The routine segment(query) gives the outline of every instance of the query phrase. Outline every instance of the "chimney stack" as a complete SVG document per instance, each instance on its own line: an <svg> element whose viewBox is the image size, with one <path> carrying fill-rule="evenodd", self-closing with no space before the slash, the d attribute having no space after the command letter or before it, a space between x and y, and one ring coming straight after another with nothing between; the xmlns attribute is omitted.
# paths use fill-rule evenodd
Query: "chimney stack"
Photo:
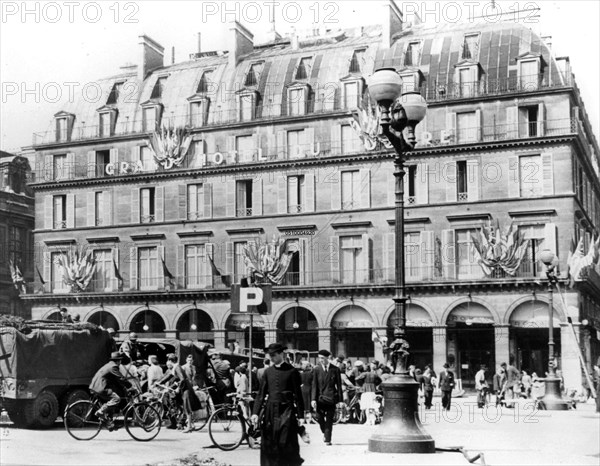
<svg viewBox="0 0 600 466"><path fill-rule="evenodd" d="M172 46L171 54L172 58L171 64L175 64L175 48L176 47Z"/></svg>
<svg viewBox="0 0 600 466"><path fill-rule="evenodd" d="M201 53L201 34L199 31L197 34L197 52L198 54Z"/></svg>
<svg viewBox="0 0 600 466"><path fill-rule="evenodd" d="M549 49L553 48L552 47L552 36L550 35L546 36L541 36L541 38Z"/></svg>
<svg viewBox="0 0 600 466"><path fill-rule="evenodd" d="M290 37L290 41L291 49L294 50L298 50L299 48L299 37L294 27L292 27L292 31Z"/></svg>
<svg viewBox="0 0 600 466"><path fill-rule="evenodd" d="M254 49L254 45L253 41L254 37L252 33L237 21L235 21L230 24L229 46L228 50L229 58L229 64L232 66L236 66L241 57L253 51Z"/></svg>
<svg viewBox="0 0 600 466"><path fill-rule="evenodd" d="M382 27L383 25L382 34L382 48L390 48L392 44L392 37L396 34L402 31L403 14L399 7L396 4L394 0L387 0L382 7L383 9L382 16L383 20Z"/></svg>
<svg viewBox="0 0 600 466"><path fill-rule="evenodd" d="M154 70L164 66L164 47L163 47L155 41L146 35L142 35L139 42L141 46L140 63L138 67L138 79L142 81Z"/></svg>

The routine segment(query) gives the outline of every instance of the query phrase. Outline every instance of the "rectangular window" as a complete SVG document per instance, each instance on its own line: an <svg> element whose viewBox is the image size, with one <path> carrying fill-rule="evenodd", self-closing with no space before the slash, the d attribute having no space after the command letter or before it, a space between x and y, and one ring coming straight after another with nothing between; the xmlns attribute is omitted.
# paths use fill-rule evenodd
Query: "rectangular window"
<svg viewBox="0 0 600 466"><path fill-rule="evenodd" d="M353 109L359 107L359 83L355 81L351 82L344 83L344 108L349 109Z"/></svg>
<svg viewBox="0 0 600 466"><path fill-rule="evenodd" d="M296 71L295 79L300 80L307 79L310 75L312 58L307 57L301 59L299 63L298 67Z"/></svg>
<svg viewBox="0 0 600 466"><path fill-rule="evenodd" d="M404 245L405 253L405 272L407 280L421 278L421 266L420 233L418 232L411 232L409 233L405 233L404 239L405 243Z"/></svg>
<svg viewBox="0 0 600 466"><path fill-rule="evenodd" d="M57 195L53 197L53 229L62 229L67 228L66 206L67 200L66 202L67 195Z"/></svg>
<svg viewBox="0 0 600 466"><path fill-rule="evenodd" d="M112 135L111 120L111 113L107 112L99 113L99 137L107 137Z"/></svg>
<svg viewBox="0 0 600 466"><path fill-rule="evenodd" d="M198 102L191 102L190 105L191 120L190 122L191 126L195 128L204 126L204 104L203 100Z"/></svg>
<svg viewBox="0 0 600 466"><path fill-rule="evenodd" d="M468 202L468 180L467 161L456 161L457 191L457 198L458 202Z"/></svg>
<svg viewBox="0 0 600 466"><path fill-rule="evenodd" d="M363 152L364 151L364 147L356 131L349 125L341 125L341 136L342 154L347 154Z"/></svg>
<svg viewBox="0 0 600 466"><path fill-rule="evenodd" d="M190 245L185 247L186 287L189 288L207 288L211 280L211 276L208 276L206 272L206 263L207 259L205 255L205 245Z"/></svg>
<svg viewBox="0 0 600 466"><path fill-rule="evenodd" d="M154 289L158 288L158 254L157 247L140 247L138 250L138 271L139 289Z"/></svg>
<svg viewBox="0 0 600 466"><path fill-rule="evenodd" d="M543 250L542 246L545 238L545 225L529 225L527 226L519 226L519 230L524 236L527 242L527 249L520 266L518 270L518 277L537 277L542 275L545 270L545 267L539 259L539 253Z"/></svg>
<svg viewBox="0 0 600 466"><path fill-rule="evenodd" d="M263 67L263 63L255 63L251 65L251 66L246 76L245 82L245 86L251 87L258 85L260 75Z"/></svg>
<svg viewBox="0 0 600 466"><path fill-rule="evenodd" d="M112 288L113 272L112 253L111 249L104 249L102 250L95 250L93 254L96 264L91 289L94 291L110 291Z"/></svg>
<svg viewBox="0 0 600 466"><path fill-rule="evenodd" d="M520 197L535 197L543 195L542 159L541 155L532 155L530 156L523 156L519 157L519 171L520 193Z"/></svg>
<svg viewBox="0 0 600 466"><path fill-rule="evenodd" d="M411 165L407 167L407 168L405 188L407 192L407 205L414 205L416 202L416 179L417 165Z"/></svg>
<svg viewBox="0 0 600 466"><path fill-rule="evenodd" d="M459 85L460 97L466 98L467 97L471 97L474 95L475 83L472 77L473 73L471 68L460 68L459 71Z"/></svg>
<svg viewBox="0 0 600 466"><path fill-rule="evenodd" d="M412 42L408 44L405 57L405 66L418 66L419 62L420 42Z"/></svg>
<svg viewBox="0 0 600 466"><path fill-rule="evenodd" d="M234 283L239 283L241 278L246 277L246 267L244 257L244 249L247 243L248 242L234 242Z"/></svg>
<svg viewBox="0 0 600 466"><path fill-rule="evenodd" d="M107 176L106 169L107 166L110 162L110 150L103 150L101 151L96 151L96 162L95 173L96 177L103 177Z"/></svg>
<svg viewBox="0 0 600 466"><path fill-rule="evenodd" d="M538 64L537 60L529 60L527 61L521 61L519 65L519 80L520 90L528 91L537 90L539 85L539 77Z"/></svg>
<svg viewBox="0 0 600 466"><path fill-rule="evenodd" d="M465 112L457 114L457 131L458 143L469 143L476 142L478 138L478 134L479 130L476 117L476 112Z"/></svg>
<svg viewBox="0 0 600 466"><path fill-rule="evenodd" d="M478 55L478 48L479 34L474 34L472 35L466 35L464 38L462 54L462 59L476 59Z"/></svg>
<svg viewBox="0 0 600 466"><path fill-rule="evenodd" d="M303 88L289 90L289 113L291 116L300 115L304 115L306 106L305 97L305 89Z"/></svg>
<svg viewBox="0 0 600 466"><path fill-rule="evenodd" d="M347 284L357 283L361 277L367 276L368 271L359 270L358 265L360 264L361 254L363 254L362 247L362 238L359 234L355 236L346 236L340 238L340 270L342 283Z"/></svg>
<svg viewBox="0 0 600 466"><path fill-rule="evenodd" d="M246 136L240 136L236 137L236 143L237 159L239 163L250 163L254 161L254 157L256 149L255 146L255 138L251 135Z"/></svg>
<svg viewBox="0 0 600 466"><path fill-rule="evenodd" d="M187 200L187 204L188 208L187 216L188 220L195 220L200 219L204 217L203 213L204 207L204 190L202 184L188 184Z"/></svg>
<svg viewBox="0 0 600 466"><path fill-rule="evenodd" d="M140 223L153 223L156 221L155 212L155 188L142 188L140 191Z"/></svg>
<svg viewBox="0 0 600 466"><path fill-rule="evenodd" d="M305 197L304 191L305 187L304 180L304 175L298 175L296 176L289 176L287 180L288 181L287 190L287 202L288 204L287 209L288 213L299 213L303 212L304 197Z"/></svg>
<svg viewBox="0 0 600 466"><path fill-rule="evenodd" d="M64 142L68 140L68 125L67 118L58 118L56 121L56 141L59 142Z"/></svg>
<svg viewBox="0 0 600 466"><path fill-rule="evenodd" d="M67 284L64 281L63 272L63 268L59 265L58 261L62 256L63 259L67 256L62 252L51 252L51 288L54 293L64 293L69 291Z"/></svg>
<svg viewBox="0 0 600 466"><path fill-rule="evenodd" d="M342 210L351 210L359 207L360 191L360 173L357 169L353 171L345 171L341 173L341 192Z"/></svg>
<svg viewBox="0 0 600 466"><path fill-rule="evenodd" d="M254 94L244 94L239 97L240 111L240 121L251 121L254 117L254 106L255 98Z"/></svg>
<svg viewBox="0 0 600 466"><path fill-rule="evenodd" d="M295 251L292 256L288 268L281 284L285 286L297 286L305 282L302 281L304 277L303 270L301 270L300 257L300 247L298 239L290 239L286 241L287 247Z"/></svg>
<svg viewBox="0 0 600 466"><path fill-rule="evenodd" d="M143 171L153 171L157 170L157 166L153 156L153 153L150 147L146 146L140 146L140 161L143 167Z"/></svg>
<svg viewBox="0 0 600 466"><path fill-rule="evenodd" d="M154 132L157 128L157 108L153 106L143 108L143 132Z"/></svg>
<svg viewBox="0 0 600 466"><path fill-rule="evenodd" d="M534 137L538 136L538 105L533 106L519 107L519 137Z"/></svg>
<svg viewBox="0 0 600 466"><path fill-rule="evenodd" d="M94 205L95 225L98 226L102 225L104 217L104 192L94 192Z"/></svg>
<svg viewBox="0 0 600 466"><path fill-rule="evenodd" d="M473 243L472 235L476 234L476 229L465 229L463 230L456 230L456 256L457 278L481 278L483 273L483 272L478 262L479 257Z"/></svg>
<svg viewBox="0 0 600 466"><path fill-rule="evenodd" d="M53 180L57 181L67 179L67 154L61 154L59 155L53 155Z"/></svg>
<svg viewBox="0 0 600 466"><path fill-rule="evenodd" d="M237 180L236 183L236 217L243 217L252 216L252 180Z"/></svg>
<svg viewBox="0 0 600 466"><path fill-rule="evenodd" d="M305 144L304 135L304 130L296 130L292 131L287 131L287 146L288 158L294 158L303 157L307 148Z"/></svg>

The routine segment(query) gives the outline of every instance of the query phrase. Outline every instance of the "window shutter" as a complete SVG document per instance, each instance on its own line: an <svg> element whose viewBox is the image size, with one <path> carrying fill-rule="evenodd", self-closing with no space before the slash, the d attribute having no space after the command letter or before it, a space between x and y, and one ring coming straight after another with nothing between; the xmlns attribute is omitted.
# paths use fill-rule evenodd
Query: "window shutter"
<svg viewBox="0 0 600 466"><path fill-rule="evenodd" d="M46 195L44 198L44 229L54 229L53 220L53 208L54 210L53 201L53 195Z"/></svg>
<svg viewBox="0 0 600 466"><path fill-rule="evenodd" d="M425 161L417 165L415 184L416 204L422 205L430 203L429 202L428 194L429 190L429 180L428 165Z"/></svg>
<svg viewBox="0 0 600 466"><path fill-rule="evenodd" d="M366 168L364 169L360 169L360 208L371 208L371 198L370 175L370 169Z"/></svg>
<svg viewBox="0 0 600 466"><path fill-rule="evenodd" d="M87 156L87 177L90 178L95 178L96 176L96 155L95 151L88 151Z"/></svg>
<svg viewBox="0 0 600 466"><path fill-rule="evenodd" d="M138 289L138 247L131 247L130 250L130 290L134 290Z"/></svg>
<svg viewBox="0 0 600 466"><path fill-rule="evenodd" d="M480 109L475 110L475 116L477 127L477 133L476 138L477 136L477 141L483 141L483 124L482 113Z"/></svg>
<svg viewBox="0 0 600 466"><path fill-rule="evenodd" d="M263 215L263 182L262 178L252 180L252 216L259 216Z"/></svg>
<svg viewBox="0 0 600 466"><path fill-rule="evenodd" d="M419 258L419 262L421 270L421 279L428 280L433 279L434 273L435 243L434 231L423 231L420 233Z"/></svg>
<svg viewBox="0 0 600 466"><path fill-rule="evenodd" d="M211 289L214 285L214 278L209 258L212 258L214 262L214 243L205 243L205 254L203 266L203 273L207 278L206 282Z"/></svg>
<svg viewBox="0 0 600 466"><path fill-rule="evenodd" d="M518 134L518 106L506 107L506 134L508 139L512 139L517 138Z"/></svg>
<svg viewBox="0 0 600 466"><path fill-rule="evenodd" d="M236 186L236 182L234 179L226 181L226 217L236 217L235 192Z"/></svg>
<svg viewBox="0 0 600 466"><path fill-rule="evenodd" d="M177 204L178 208L178 216L180 220L187 220L187 206L188 200L187 196L188 190L188 185L184 184L180 184L177 186L178 190Z"/></svg>
<svg viewBox="0 0 600 466"><path fill-rule="evenodd" d="M155 222L164 222L164 187L160 186L155 188Z"/></svg>
<svg viewBox="0 0 600 466"><path fill-rule="evenodd" d="M65 174L65 178L69 180L73 179L75 175L74 157L74 153L70 152L71 153L67 153Z"/></svg>
<svg viewBox="0 0 600 466"><path fill-rule="evenodd" d="M67 224L67 228L74 228L75 226L75 195L73 194L67 194L67 212L66 216Z"/></svg>
<svg viewBox="0 0 600 466"><path fill-rule="evenodd" d="M236 151L236 137L234 136L227 136L226 139L226 147L227 157L225 157L225 158L228 164L230 159L232 159L237 162L239 159L239 154L235 153L234 151ZM234 152L236 157L233 157Z"/></svg>
<svg viewBox="0 0 600 466"><path fill-rule="evenodd" d="M257 163L258 159L258 155L260 147L260 137L258 133L256 133L252 135L253 148L252 161Z"/></svg>
<svg viewBox="0 0 600 466"><path fill-rule="evenodd" d="M111 278L112 288L111 286L112 291L119 291L120 287L119 281L116 277L115 266L120 269L120 256L118 247L112 247L112 254L113 264L110 264L111 271L109 275ZM121 276L124 274L120 271Z"/></svg>
<svg viewBox="0 0 600 466"><path fill-rule="evenodd" d="M234 272L234 242L226 242L225 247L226 245L225 252L225 273L232 276ZM233 283L233 276L232 281Z"/></svg>
<svg viewBox="0 0 600 466"><path fill-rule="evenodd" d="M48 181L50 181L54 179L54 171L53 156L51 155L45 155L44 157L44 161L43 180L47 182Z"/></svg>
<svg viewBox="0 0 600 466"><path fill-rule="evenodd" d="M537 135L540 136L544 136L545 134L545 122L546 124L545 106L543 102L538 104L538 110Z"/></svg>
<svg viewBox="0 0 600 466"><path fill-rule="evenodd" d="M287 213L287 191L288 177L284 174L278 177L278 197L277 201L278 209L278 213L283 214Z"/></svg>
<svg viewBox="0 0 600 466"><path fill-rule="evenodd" d="M338 170L329 180L325 179L325 180L329 181L331 192L331 210L341 210L341 175Z"/></svg>
<svg viewBox="0 0 600 466"><path fill-rule="evenodd" d="M475 159L467 161L467 182L468 200L469 202L478 201L480 198L480 176L479 161Z"/></svg>
<svg viewBox="0 0 600 466"><path fill-rule="evenodd" d="M107 226L113 224L113 210L112 191L107 190L103 192L104 213L103 224Z"/></svg>
<svg viewBox="0 0 600 466"><path fill-rule="evenodd" d="M330 266L332 283L340 283L340 238L336 236L330 237L329 249L327 257L330 263Z"/></svg>
<svg viewBox="0 0 600 466"><path fill-rule="evenodd" d="M118 162L118 149L110 149L109 154L109 160L112 165L113 163L115 167L117 166Z"/></svg>
<svg viewBox="0 0 600 466"><path fill-rule="evenodd" d="M456 253L455 230L451 229L446 230L442 230L442 258L443 278L448 279L455 279L456 261Z"/></svg>
<svg viewBox="0 0 600 466"><path fill-rule="evenodd" d="M543 188L543 195L550 195L554 194L553 169L553 158L551 153L543 153L541 157L542 157L542 166Z"/></svg>
<svg viewBox="0 0 600 466"><path fill-rule="evenodd" d="M520 196L520 179L519 160L519 156L509 156L508 159L507 182L508 182L508 198L516 198Z"/></svg>
<svg viewBox="0 0 600 466"><path fill-rule="evenodd" d="M315 212L316 209L315 204L315 175L311 173L304 174L305 184L305 199L304 212Z"/></svg>
<svg viewBox="0 0 600 466"><path fill-rule="evenodd" d="M87 191L87 226L95 226L96 224L95 213L96 215L95 202L95 191Z"/></svg>
<svg viewBox="0 0 600 466"><path fill-rule="evenodd" d="M457 166L456 162L452 161L453 162L446 162L443 172L446 179L446 198L447 202L457 202Z"/></svg>
<svg viewBox="0 0 600 466"><path fill-rule="evenodd" d="M212 206L213 206L212 199L212 183L203 183L204 197L204 210L203 214L205 219L209 219L213 217Z"/></svg>
<svg viewBox="0 0 600 466"><path fill-rule="evenodd" d="M299 266L299 285L304 285L310 283L310 275L308 271L308 263L309 259L308 252L308 240L305 238L300 238L298 242Z"/></svg>
<svg viewBox="0 0 600 466"><path fill-rule="evenodd" d="M305 147L304 154L305 157L314 157L318 155L315 148L316 146L315 135L315 131L314 127L310 127L305 129L304 134Z"/></svg>
<svg viewBox="0 0 600 466"><path fill-rule="evenodd" d="M51 277L51 269L52 265L51 263L52 257L50 251L44 251L43 254L43 268L42 266L43 278L46 283L43 287L45 292L51 292L53 287L52 279L58 280L58 277Z"/></svg>
<svg viewBox="0 0 600 466"><path fill-rule="evenodd" d="M383 238L384 242L383 247L383 257L384 271L383 275L385 281L394 282L395 280L395 233L385 233Z"/></svg>
<svg viewBox="0 0 600 466"><path fill-rule="evenodd" d="M287 159L286 135L286 131L278 131L277 134L277 159Z"/></svg>
<svg viewBox="0 0 600 466"><path fill-rule="evenodd" d="M137 146L137 145L133 147L132 146L131 159L131 163L135 164L140 161L141 153L141 146Z"/></svg>
<svg viewBox="0 0 600 466"><path fill-rule="evenodd" d="M451 140L452 142L456 142L456 113L454 112L449 112L447 113L446 114L446 132L451 136Z"/></svg>
<svg viewBox="0 0 600 466"><path fill-rule="evenodd" d="M185 245L181 244L177 246L177 274L176 281L178 285L178 288L187 288L188 278L186 275L186 264L185 249Z"/></svg>
<svg viewBox="0 0 600 466"><path fill-rule="evenodd" d="M157 253L158 257L157 264L157 269L155 273L155 277L157 277L156 284L158 288L163 288L165 285L165 276L163 266L163 259L166 267L165 246L157 246Z"/></svg>
<svg viewBox="0 0 600 466"><path fill-rule="evenodd" d="M370 274L371 276L370 266L371 262L370 257L370 242L369 235L365 233L362 236L362 248L360 258L360 264L358 264L359 270L357 274L359 278L360 276L359 282L366 283L370 282Z"/></svg>
<svg viewBox="0 0 600 466"><path fill-rule="evenodd" d="M557 245L557 233L556 224L552 223L546 223L544 229L544 249L548 249L556 255L558 254Z"/></svg>
<svg viewBox="0 0 600 466"><path fill-rule="evenodd" d="M341 135L341 125L337 123L333 123L330 128L330 155L340 154L342 150Z"/></svg>
<svg viewBox="0 0 600 466"><path fill-rule="evenodd" d="M135 224L140 223L140 193L139 188L133 188L131 192L131 223Z"/></svg>
<svg viewBox="0 0 600 466"><path fill-rule="evenodd" d="M387 171L387 184L388 202L389 206L394 207L395 205L395 178L394 174L393 165L392 165L391 169Z"/></svg>

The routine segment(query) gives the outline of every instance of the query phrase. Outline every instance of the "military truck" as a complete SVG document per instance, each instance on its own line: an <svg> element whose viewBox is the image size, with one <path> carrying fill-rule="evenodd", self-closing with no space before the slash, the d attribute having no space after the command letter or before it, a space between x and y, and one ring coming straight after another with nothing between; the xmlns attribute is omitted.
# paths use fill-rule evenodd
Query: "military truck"
<svg viewBox="0 0 600 466"><path fill-rule="evenodd" d="M53 321L22 321L15 324L0 326L0 394L2 405L7 411L11 420L17 427L32 428L50 428L67 405L79 399L89 398L88 386L97 370L109 360L112 342L108 332L99 327L89 323L64 323Z"/></svg>

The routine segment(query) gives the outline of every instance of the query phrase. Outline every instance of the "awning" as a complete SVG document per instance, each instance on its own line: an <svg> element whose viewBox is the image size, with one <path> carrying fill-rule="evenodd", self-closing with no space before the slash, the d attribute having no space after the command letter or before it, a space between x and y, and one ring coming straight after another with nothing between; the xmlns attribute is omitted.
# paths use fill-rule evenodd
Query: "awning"
<svg viewBox="0 0 600 466"><path fill-rule="evenodd" d="M430 316L428 312L420 306L411 304L406 308L406 326L411 327L432 327L433 323ZM390 316L388 320L388 327L395 327L397 324L397 318L394 311Z"/></svg>
<svg viewBox="0 0 600 466"><path fill-rule="evenodd" d="M457 323L459 322L469 324L494 324L493 316L490 311L480 304L471 302L460 305L451 311L447 319L447 323Z"/></svg>
<svg viewBox="0 0 600 466"><path fill-rule="evenodd" d="M333 318L331 326L338 329L367 328L374 328L374 323L369 313L362 308L355 306L347 306L338 311Z"/></svg>
<svg viewBox="0 0 600 466"><path fill-rule="evenodd" d="M234 328L237 330L243 330L250 326L250 316L247 314L231 314L227 320L226 327L230 328ZM253 328L264 328L265 324L262 316L260 315L254 314L253 321Z"/></svg>
<svg viewBox="0 0 600 466"><path fill-rule="evenodd" d="M514 310L509 319L510 325L514 327L527 328L548 328L548 304L540 301L535 301L531 302L523 303ZM556 310L553 310L553 328L559 328L561 323L560 318Z"/></svg>

